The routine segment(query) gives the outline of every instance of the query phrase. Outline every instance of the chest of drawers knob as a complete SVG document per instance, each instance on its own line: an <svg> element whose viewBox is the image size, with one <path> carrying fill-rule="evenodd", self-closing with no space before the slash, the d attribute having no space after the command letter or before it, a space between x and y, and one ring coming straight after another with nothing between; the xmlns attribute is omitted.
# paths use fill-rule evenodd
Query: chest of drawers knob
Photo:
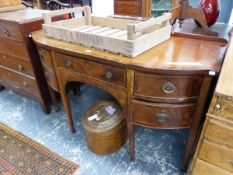
<svg viewBox="0 0 233 175"><path fill-rule="evenodd" d="M10 37L11 36L10 32L6 29L5 28L4 33L5 37Z"/></svg>
<svg viewBox="0 0 233 175"><path fill-rule="evenodd" d="M229 163L233 166L233 159L228 161L230 162Z"/></svg>
<svg viewBox="0 0 233 175"><path fill-rule="evenodd" d="M23 67L22 64L18 64L18 71L21 72L23 71Z"/></svg>
<svg viewBox="0 0 233 175"><path fill-rule="evenodd" d="M42 60L43 59L43 55L42 51L39 51L39 56Z"/></svg>
<svg viewBox="0 0 233 175"><path fill-rule="evenodd" d="M112 79L113 75L110 71L106 71L105 73L105 77L108 79Z"/></svg>
<svg viewBox="0 0 233 175"><path fill-rule="evenodd" d="M158 114L155 116L155 117L158 122L165 122L170 118L169 115L162 113Z"/></svg>
<svg viewBox="0 0 233 175"><path fill-rule="evenodd" d="M72 66L72 62L70 60L66 60L65 65L67 67L71 67Z"/></svg>
<svg viewBox="0 0 233 175"><path fill-rule="evenodd" d="M220 104L216 104L215 109L217 110L215 111L220 111L221 109L221 105Z"/></svg>
<svg viewBox="0 0 233 175"><path fill-rule="evenodd" d="M166 83L162 86L162 88L163 92L168 93L170 93L175 92L175 88L174 84L170 83L172 82L168 82Z"/></svg>
<svg viewBox="0 0 233 175"><path fill-rule="evenodd" d="M22 81L24 82L22 83L24 88L27 88L29 86L27 82L26 81Z"/></svg>
<svg viewBox="0 0 233 175"><path fill-rule="evenodd" d="M5 61L6 57L5 54L4 56L3 54L2 56Z"/></svg>

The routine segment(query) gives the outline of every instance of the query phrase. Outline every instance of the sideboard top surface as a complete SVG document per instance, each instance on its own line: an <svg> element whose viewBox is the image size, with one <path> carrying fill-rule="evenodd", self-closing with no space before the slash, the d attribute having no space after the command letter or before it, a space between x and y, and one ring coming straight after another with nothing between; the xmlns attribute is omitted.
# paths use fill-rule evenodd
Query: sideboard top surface
<svg viewBox="0 0 233 175"><path fill-rule="evenodd" d="M25 9L14 11L0 13L0 19L3 20L12 21L16 22L20 24L26 23L38 20L41 20L42 18L42 14L43 10L37 9L33 9L27 8Z"/></svg>
<svg viewBox="0 0 233 175"><path fill-rule="evenodd" d="M45 47L51 48L61 52L72 54L75 56L79 56L85 59L91 59L95 61L114 63L120 65L142 69L146 71L160 72L167 71L176 71L173 73L181 74L185 72L187 74L193 72L203 74L208 74L210 70L214 71L218 73L220 70L224 55L227 48L227 44L222 42L210 41L189 38L172 36L170 39L158 45L134 58L130 58L86 47L75 44L70 43L52 39L44 36L42 31L33 32L33 39L36 43Z"/></svg>

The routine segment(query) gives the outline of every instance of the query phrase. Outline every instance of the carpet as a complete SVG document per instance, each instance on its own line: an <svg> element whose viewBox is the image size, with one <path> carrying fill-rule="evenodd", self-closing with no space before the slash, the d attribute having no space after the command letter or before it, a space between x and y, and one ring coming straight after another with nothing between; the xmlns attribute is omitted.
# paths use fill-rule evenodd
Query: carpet
<svg viewBox="0 0 233 175"><path fill-rule="evenodd" d="M15 131L0 123L0 175L73 175L79 166L53 153L49 150L43 146L38 143Z"/></svg>

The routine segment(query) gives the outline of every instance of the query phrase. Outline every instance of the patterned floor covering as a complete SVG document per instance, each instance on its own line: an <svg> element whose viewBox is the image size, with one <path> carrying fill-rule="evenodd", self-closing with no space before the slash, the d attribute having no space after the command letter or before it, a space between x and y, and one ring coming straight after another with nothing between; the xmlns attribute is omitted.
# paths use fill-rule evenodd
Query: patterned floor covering
<svg viewBox="0 0 233 175"><path fill-rule="evenodd" d="M72 175L77 170L78 166L72 163L53 153L43 146L19 133L0 123L0 173L4 175L6 174L11 175L33 175L31 174L40 175Z"/></svg>
<svg viewBox="0 0 233 175"><path fill-rule="evenodd" d="M108 97L108 95L98 89L85 85L81 87L82 96L71 97L72 110L74 118L76 130L76 134L71 134L67 119L61 103L60 104L61 108L59 112L55 112L52 108L52 112L48 115L43 114L40 107L37 102L17 95L11 91L5 90L0 93L0 122L1 122L22 133L28 137L42 144L59 155L80 165L80 166L77 172L78 175L181 175L185 174L180 169L180 167L187 138L188 130L160 130L138 127L136 129L136 160L132 163L129 158L128 146L127 142L120 150L113 154L106 156L100 156L93 153L89 150L86 143L83 129L80 120L85 110L92 104L99 99Z"/></svg>

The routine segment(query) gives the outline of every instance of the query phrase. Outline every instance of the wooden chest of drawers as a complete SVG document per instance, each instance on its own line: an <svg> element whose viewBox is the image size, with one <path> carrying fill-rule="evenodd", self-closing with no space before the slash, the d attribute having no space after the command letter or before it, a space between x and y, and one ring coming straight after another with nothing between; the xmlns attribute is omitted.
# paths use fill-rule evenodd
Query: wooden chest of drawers
<svg viewBox="0 0 233 175"><path fill-rule="evenodd" d="M38 101L41 105L44 112L49 114L49 108L50 98L46 81L45 80L40 61L38 58L37 50L30 36L30 32L41 29L43 21L42 18L42 11L33 9L23 9L23 10L1 13L0 16L0 82L1 90L3 86L4 87L11 89L15 92Z"/></svg>
<svg viewBox="0 0 233 175"><path fill-rule="evenodd" d="M216 88L215 93L208 111L207 116L201 136L199 141L198 146L192 165L190 169L191 174L196 175L204 174L207 175L228 175L233 174L233 78L232 74L233 58L233 42L231 38L231 42L226 55L222 69L220 75Z"/></svg>
<svg viewBox="0 0 233 175"><path fill-rule="evenodd" d="M151 4L150 0L114 0L114 14L117 15L135 16L144 17L149 17L150 15L150 4Z"/></svg>

